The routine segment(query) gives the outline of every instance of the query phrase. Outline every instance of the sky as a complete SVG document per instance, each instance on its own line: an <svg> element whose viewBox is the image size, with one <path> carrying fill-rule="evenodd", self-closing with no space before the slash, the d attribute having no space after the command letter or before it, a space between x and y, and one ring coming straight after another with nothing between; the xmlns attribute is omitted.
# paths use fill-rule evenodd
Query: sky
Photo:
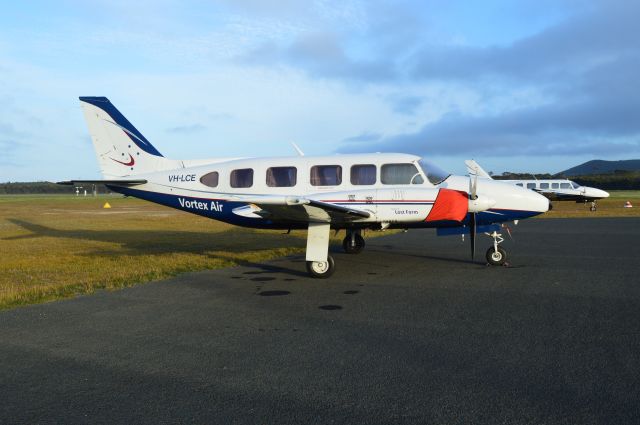
<svg viewBox="0 0 640 425"><path fill-rule="evenodd" d="M400 152L422 155L453 173L464 174L464 159L474 158L488 171L555 173L592 159L640 159L640 59L640 2L613 0L464 0L341 0L218 0L129 0L4 1L0 18L0 182L100 178L97 164L77 96L105 96L168 158L181 159L294 155L293 141L308 155L371 152Z"/></svg>

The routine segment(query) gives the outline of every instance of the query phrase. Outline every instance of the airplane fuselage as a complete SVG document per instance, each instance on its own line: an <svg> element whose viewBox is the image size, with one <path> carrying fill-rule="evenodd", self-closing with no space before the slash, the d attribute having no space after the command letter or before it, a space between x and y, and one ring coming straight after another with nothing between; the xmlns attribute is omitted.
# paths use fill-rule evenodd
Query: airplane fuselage
<svg viewBox="0 0 640 425"><path fill-rule="evenodd" d="M232 224L249 227L282 229L307 228L308 220L297 221L295 215L285 219L262 213L261 208L241 200L253 194L273 196L294 197L304 194L306 198L337 205L367 211L369 217L343 223L332 221L332 228L361 228L369 227L394 228L460 227L460 222L445 220L427 220L439 193L439 189L449 189L466 193L469 188L469 177L450 176L436 185L428 179L418 162L419 157L405 154L355 154L348 155L233 159L228 161L220 160L210 164L135 175L148 183L134 187L108 186L114 191ZM478 181L478 194L490 197L495 203L487 210L478 212L477 221L479 225L503 222L527 218L545 212L548 207L547 200L526 190L499 182ZM326 217L318 216L317 221L325 221Z"/></svg>
<svg viewBox="0 0 640 425"><path fill-rule="evenodd" d="M582 202L603 199L609 197L609 193L603 190L592 187L585 186L581 186L572 181L565 179L541 179L533 180L498 180L500 181L533 190L543 195L553 201L571 201Z"/></svg>

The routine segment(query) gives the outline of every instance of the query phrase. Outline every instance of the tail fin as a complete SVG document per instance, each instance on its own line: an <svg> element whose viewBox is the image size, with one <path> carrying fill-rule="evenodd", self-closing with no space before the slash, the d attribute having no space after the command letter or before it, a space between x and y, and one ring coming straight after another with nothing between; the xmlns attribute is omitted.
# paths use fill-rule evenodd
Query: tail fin
<svg viewBox="0 0 640 425"><path fill-rule="evenodd" d="M122 177L180 167L180 162L166 159L115 107L106 97L79 97L80 101L89 130L102 174L105 178Z"/></svg>

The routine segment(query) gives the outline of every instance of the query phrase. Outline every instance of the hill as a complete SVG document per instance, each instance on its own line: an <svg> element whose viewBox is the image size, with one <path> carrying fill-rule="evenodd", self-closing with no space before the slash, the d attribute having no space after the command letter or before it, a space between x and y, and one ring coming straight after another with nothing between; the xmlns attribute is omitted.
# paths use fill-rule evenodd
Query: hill
<svg viewBox="0 0 640 425"><path fill-rule="evenodd" d="M558 173L555 175L558 177L566 176L567 177L593 175L600 175L613 173L623 171L629 171L631 172L640 171L640 159L633 159L631 160L608 161L604 160L592 160Z"/></svg>

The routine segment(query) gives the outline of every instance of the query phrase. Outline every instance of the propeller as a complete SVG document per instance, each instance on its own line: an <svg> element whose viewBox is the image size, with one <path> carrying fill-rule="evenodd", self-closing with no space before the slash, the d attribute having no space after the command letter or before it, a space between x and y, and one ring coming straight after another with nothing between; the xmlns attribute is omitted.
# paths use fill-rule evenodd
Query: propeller
<svg viewBox="0 0 640 425"><path fill-rule="evenodd" d="M471 258L473 262L475 255L475 244L477 228L476 219L476 211L471 212L470 219L470 234L471 254ZM478 198L477 193L477 180L478 176L476 172L474 180L470 175L469 182L469 200L475 200Z"/></svg>

